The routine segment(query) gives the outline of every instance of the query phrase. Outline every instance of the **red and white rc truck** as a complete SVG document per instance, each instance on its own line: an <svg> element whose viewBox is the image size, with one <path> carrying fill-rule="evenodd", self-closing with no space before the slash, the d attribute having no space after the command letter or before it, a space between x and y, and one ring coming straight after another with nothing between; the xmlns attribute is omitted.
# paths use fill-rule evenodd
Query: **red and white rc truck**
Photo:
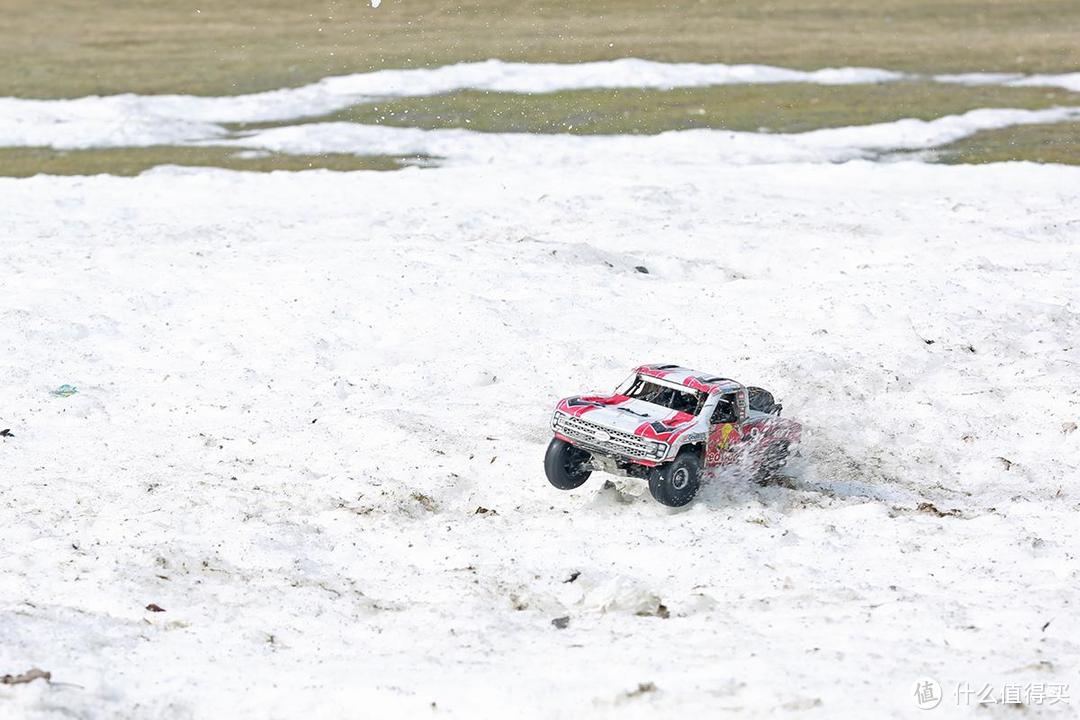
<svg viewBox="0 0 1080 720"><path fill-rule="evenodd" d="M609 396L586 395L560 399L552 418L553 437L545 456L545 472L552 485L565 491L581 486L595 470L647 479L651 495L660 503L672 507L688 504L698 492L704 470L746 462L760 483L776 473L786 462L789 450L801 440L801 426L797 422L780 417L781 407L768 391L709 374L667 364L641 366Z"/></svg>

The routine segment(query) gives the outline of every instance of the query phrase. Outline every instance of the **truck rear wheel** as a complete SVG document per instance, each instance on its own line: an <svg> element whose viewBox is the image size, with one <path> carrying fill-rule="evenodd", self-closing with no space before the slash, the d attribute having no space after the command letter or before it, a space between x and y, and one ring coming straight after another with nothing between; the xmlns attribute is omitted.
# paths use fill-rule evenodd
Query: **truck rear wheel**
<svg viewBox="0 0 1080 720"><path fill-rule="evenodd" d="M700 487L701 469L699 456L692 452L683 452L672 462L657 466L650 471L648 480L650 492L655 500L666 506L679 507L688 504L696 495Z"/></svg>
<svg viewBox="0 0 1080 720"><path fill-rule="evenodd" d="M555 487L561 490L571 490L579 487L584 484L591 474L591 469L588 464L591 456L588 452L557 438L553 438L548 447L545 457L545 472L550 483Z"/></svg>

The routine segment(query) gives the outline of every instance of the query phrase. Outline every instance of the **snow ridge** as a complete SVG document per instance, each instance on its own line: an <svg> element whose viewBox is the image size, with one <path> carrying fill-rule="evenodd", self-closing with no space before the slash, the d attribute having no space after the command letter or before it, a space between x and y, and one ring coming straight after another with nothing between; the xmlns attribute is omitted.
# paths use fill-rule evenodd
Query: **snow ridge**
<svg viewBox="0 0 1080 720"><path fill-rule="evenodd" d="M928 150L954 142L982 130L1080 119L1080 108L1056 108L1045 110L981 109L927 121L911 119L862 126L831 128L801 133L775 134L704 129L667 132L650 136L592 136L486 133L457 129L428 130L343 123L320 123L268 129L236 139L212 143L295 154L332 153L426 155L463 163L527 163L551 165L576 162L584 157L630 158L694 164L705 158L714 163L739 165L784 162L840 162L893 150Z"/></svg>

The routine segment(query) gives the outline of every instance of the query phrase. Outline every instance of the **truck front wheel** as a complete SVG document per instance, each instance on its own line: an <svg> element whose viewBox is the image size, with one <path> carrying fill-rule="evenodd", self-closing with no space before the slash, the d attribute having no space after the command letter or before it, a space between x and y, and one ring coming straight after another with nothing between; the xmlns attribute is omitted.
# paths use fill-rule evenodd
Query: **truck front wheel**
<svg viewBox="0 0 1080 720"><path fill-rule="evenodd" d="M584 484L591 474L589 463L591 455L585 451L557 438L553 438L548 447L545 458L545 472L550 483L555 487L561 490L571 490L579 487Z"/></svg>
<svg viewBox="0 0 1080 720"><path fill-rule="evenodd" d="M655 500L666 506L679 507L688 504L696 495L700 487L701 471L700 459L694 452L683 452L672 462L654 467L649 474L649 489Z"/></svg>

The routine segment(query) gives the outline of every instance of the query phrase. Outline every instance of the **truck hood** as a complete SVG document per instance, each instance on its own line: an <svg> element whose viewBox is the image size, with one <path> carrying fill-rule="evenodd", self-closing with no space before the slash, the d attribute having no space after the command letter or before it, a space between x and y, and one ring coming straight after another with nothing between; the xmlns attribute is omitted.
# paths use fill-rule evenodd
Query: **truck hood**
<svg viewBox="0 0 1080 720"><path fill-rule="evenodd" d="M663 442L670 442L678 435L693 426L696 417L690 414L675 411L640 400L619 395L611 396L577 396L561 400L556 410L575 416L604 427Z"/></svg>

